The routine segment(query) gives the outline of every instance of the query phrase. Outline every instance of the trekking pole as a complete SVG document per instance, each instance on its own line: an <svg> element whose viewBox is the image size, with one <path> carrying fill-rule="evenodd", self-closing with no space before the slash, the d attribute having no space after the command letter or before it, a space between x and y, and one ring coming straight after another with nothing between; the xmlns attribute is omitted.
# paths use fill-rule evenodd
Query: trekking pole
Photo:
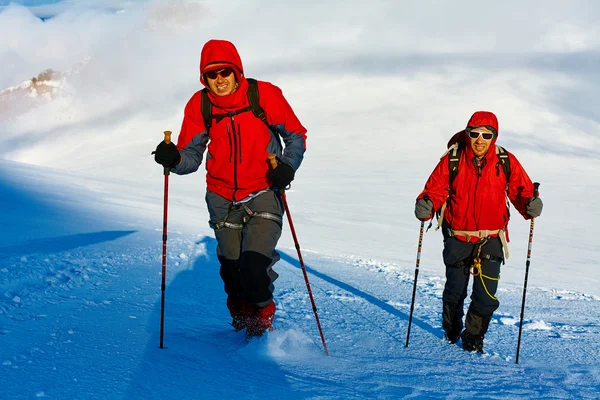
<svg viewBox="0 0 600 400"><path fill-rule="evenodd" d="M405 347L408 347L411 327L414 308L415 299L416 293L417 281L419 270L420 261L423 235L424 231L424 225L425 221L421 221L417 255L415 272L413 289L409 320L408 327L406 342Z"/></svg>
<svg viewBox="0 0 600 400"><path fill-rule="evenodd" d="M328 356L328 351L323 332L321 326L311 288L309 282L307 273L300 250L300 246L297 237L287 202L286 195L283 189L277 189L276 192L279 196L283 204L291 230L303 274L314 314L324 349L325 356ZM277 166L277 162L275 154L270 154L268 157L270 164L274 170Z"/></svg>
<svg viewBox="0 0 600 400"><path fill-rule="evenodd" d="M163 243L162 250L162 279L161 290L162 294L161 301L161 310L160 333L160 348L163 349L164 329L164 312L165 300L166 278L166 260L167 238L167 227L168 205L168 189L170 169L165 167L164 170L164 202L163 225L163 232L162 239ZM168 145L171 141L171 131L164 131L164 142Z"/></svg>
<svg viewBox="0 0 600 400"><path fill-rule="evenodd" d="M534 226L534 222L535 218L532 218L530 224L530 229L528 246L525 275L524 282L521 311L520 316L520 321L519 328L517 349L516 354L516 364L518 364L521 339L523 321L525 304L527 284L528 282L528 276L530 264L531 253L533 237ZM539 195L538 191L540 183L536 182L534 184L534 197L538 197Z"/></svg>

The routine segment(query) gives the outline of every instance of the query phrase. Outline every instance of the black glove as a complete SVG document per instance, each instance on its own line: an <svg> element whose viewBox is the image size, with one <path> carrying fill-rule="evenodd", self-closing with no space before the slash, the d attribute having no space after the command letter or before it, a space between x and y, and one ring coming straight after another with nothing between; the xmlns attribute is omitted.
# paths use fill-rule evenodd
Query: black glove
<svg viewBox="0 0 600 400"><path fill-rule="evenodd" d="M541 214L543 207L543 203L540 197L533 197L528 200L526 207L526 212L530 217L535 218L541 215Z"/></svg>
<svg viewBox="0 0 600 400"><path fill-rule="evenodd" d="M433 211L433 203L428 199L417 199L415 206L415 215L419 220L424 221L428 220L432 217Z"/></svg>
<svg viewBox="0 0 600 400"><path fill-rule="evenodd" d="M151 153L155 155L155 161L159 164L166 168L173 168L179 164L181 157L176 145L172 142L166 144L163 140L157 147L155 152Z"/></svg>
<svg viewBox="0 0 600 400"><path fill-rule="evenodd" d="M271 186L279 189L283 189L287 187L291 182L294 178L295 173L292 167L287 164L282 162L278 158L278 166L274 169L269 169L267 173L267 179L271 182Z"/></svg>

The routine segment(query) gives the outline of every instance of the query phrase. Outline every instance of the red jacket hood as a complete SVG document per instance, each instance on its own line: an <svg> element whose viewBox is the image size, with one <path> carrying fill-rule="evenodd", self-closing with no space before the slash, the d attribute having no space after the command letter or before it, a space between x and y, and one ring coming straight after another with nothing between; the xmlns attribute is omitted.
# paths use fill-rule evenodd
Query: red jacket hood
<svg viewBox="0 0 600 400"><path fill-rule="evenodd" d="M458 132L450 139L447 145L448 148L457 142L461 142L468 143L468 136L466 130L468 128L472 128L481 126L490 127L496 132L496 135L492 141L490 148L494 146L498 137L499 131L499 127L497 117L492 112L484 111L478 111L473 114L469 120L465 129Z"/></svg>
<svg viewBox="0 0 600 400"><path fill-rule="evenodd" d="M211 39L202 47L200 62L200 81L204 86L208 86L204 80L203 74L213 69L220 69L226 66L230 66L234 68L238 82L241 82L243 78L243 67L241 59L235 46L231 42L224 40L219 40Z"/></svg>
<svg viewBox="0 0 600 400"><path fill-rule="evenodd" d="M472 127L477 127L482 126L494 128L492 129L496 131L496 137L499 131L498 126L498 121L496 116L492 112L484 111L476 111L471 117L467 124L467 128Z"/></svg>

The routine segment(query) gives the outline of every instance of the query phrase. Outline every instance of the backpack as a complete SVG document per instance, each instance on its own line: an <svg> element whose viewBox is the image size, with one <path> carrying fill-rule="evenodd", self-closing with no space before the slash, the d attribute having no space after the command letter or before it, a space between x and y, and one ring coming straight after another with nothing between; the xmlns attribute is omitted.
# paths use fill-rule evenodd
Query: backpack
<svg viewBox="0 0 600 400"><path fill-rule="evenodd" d="M203 88L202 93L201 110L205 126L208 132L212 124L212 119L215 118L217 123L226 117L230 117L251 110L255 117L260 119L269 127L265 113L263 108L260 106L259 99L258 85L256 80L252 78L247 78L249 85L247 93L249 104L249 106L233 112L222 114L212 114L212 105L208 96L208 88Z"/></svg>

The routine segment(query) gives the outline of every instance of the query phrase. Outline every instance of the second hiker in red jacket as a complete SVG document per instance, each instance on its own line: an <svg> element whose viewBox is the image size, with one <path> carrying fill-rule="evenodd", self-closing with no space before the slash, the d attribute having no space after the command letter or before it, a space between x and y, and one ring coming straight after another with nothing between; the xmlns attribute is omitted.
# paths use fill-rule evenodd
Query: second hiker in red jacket
<svg viewBox="0 0 600 400"><path fill-rule="evenodd" d="M498 134L498 120L492 112L477 111L470 119L465 130L456 134L451 141L449 151L440 161L430 176L423 191L418 196L415 207L415 215L419 220L431 219L435 210L440 213L439 223L443 232L444 242L443 258L446 269L446 280L443 296L443 327L447 340L454 344L461 337L464 350L483 352L483 340L492 316L499 304L496 294L501 264L508 255L506 235L509 218L507 197L520 214L527 219L540 216L543 205L541 199L534 196L534 185L515 156L496 145ZM470 274L474 275L473 289L463 331L463 310Z"/></svg>
<svg viewBox="0 0 600 400"><path fill-rule="evenodd" d="M187 103L177 145L160 143L155 154L155 160L173 172L182 175L194 172L199 168L206 150L206 200L210 216L210 226L214 229L221 276L227 296L227 303L235 330L246 329L247 336L257 336L271 328L276 308L273 298L273 283L278 276L272 267L280 259L275 247L281 235L283 208L272 188L285 188L292 180L302 161L305 150L306 130L301 124L279 88L267 82L246 79L240 56L232 43L224 40L210 40L202 48L200 64L200 81L206 88L195 93ZM278 168L269 169L268 154L277 154Z"/></svg>

